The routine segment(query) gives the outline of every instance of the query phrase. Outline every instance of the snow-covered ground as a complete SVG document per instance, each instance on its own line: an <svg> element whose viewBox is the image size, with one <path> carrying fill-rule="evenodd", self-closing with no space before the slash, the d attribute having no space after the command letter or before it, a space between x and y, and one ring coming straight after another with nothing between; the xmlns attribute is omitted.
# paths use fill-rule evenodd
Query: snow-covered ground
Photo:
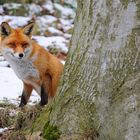
<svg viewBox="0 0 140 140"><path fill-rule="evenodd" d="M46 48L53 47L54 47L62 51L63 52L67 53L68 51L68 46L67 48L66 43L69 41L67 41L62 37L61 36L51 37L37 36L33 36L33 40L34 39L42 46Z"/></svg>
<svg viewBox="0 0 140 140"><path fill-rule="evenodd" d="M1 133L9 128L6 127L4 128L0 128L0 133Z"/></svg>
<svg viewBox="0 0 140 140"><path fill-rule="evenodd" d="M17 105L19 104L20 100L20 98L19 98L22 93L22 87L23 89L22 81L17 78L17 77L11 68L7 67L0 67L0 100L3 101L7 101L11 103L13 103ZM31 101L33 102L41 100L39 98L39 97L35 91L33 91L33 95L32 93L29 103ZM1 62L1 66L2 64L4 62Z"/></svg>

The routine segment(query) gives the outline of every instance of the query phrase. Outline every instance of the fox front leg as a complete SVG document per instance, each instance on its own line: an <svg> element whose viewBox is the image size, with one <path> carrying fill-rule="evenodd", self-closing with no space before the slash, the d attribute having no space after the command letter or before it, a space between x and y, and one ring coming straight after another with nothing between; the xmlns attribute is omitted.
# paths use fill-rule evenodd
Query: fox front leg
<svg viewBox="0 0 140 140"><path fill-rule="evenodd" d="M20 107L22 107L27 104L28 101L31 95L33 88L31 85L24 83L23 82L24 86L22 94L21 99L19 106Z"/></svg>
<svg viewBox="0 0 140 140"><path fill-rule="evenodd" d="M41 100L40 105L42 106L47 104L48 102L48 98L49 100L50 96L52 89L52 84L51 83L52 79L51 81L51 76L47 74L46 74L43 80L44 81L41 86Z"/></svg>

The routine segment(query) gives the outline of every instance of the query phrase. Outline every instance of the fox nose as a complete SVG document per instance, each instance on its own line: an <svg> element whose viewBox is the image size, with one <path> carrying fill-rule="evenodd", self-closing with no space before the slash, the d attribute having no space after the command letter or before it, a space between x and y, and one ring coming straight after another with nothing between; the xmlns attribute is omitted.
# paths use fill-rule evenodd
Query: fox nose
<svg viewBox="0 0 140 140"><path fill-rule="evenodd" d="M23 53L20 53L19 56L21 58L24 56Z"/></svg>

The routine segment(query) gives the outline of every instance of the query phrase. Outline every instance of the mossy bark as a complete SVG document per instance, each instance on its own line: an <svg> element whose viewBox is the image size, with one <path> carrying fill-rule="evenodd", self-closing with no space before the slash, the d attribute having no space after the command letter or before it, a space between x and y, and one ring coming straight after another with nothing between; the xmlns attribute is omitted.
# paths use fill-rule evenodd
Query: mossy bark
<svg viewBox="0 0 140 140"><path fill-rule="evenodd" d="M77 15L75 21L75 26L72 38L67 62L66 63L64 72L57 95L51 104L47 107L51 109L50 113L46 112L46 120L43 119L42 128L48 122L52 125L57 126L57 127L61 133L60 139L68 139L77 140L86 139L109 140L136 140L140 139L140 27L140 10L140 4L139 0L132 1L124 0L117 0L113 1L107 0L78 0L78 4ZM37 130L40 122L38 121L34 124L34 128ZM41 114L38 120L41 120Z"/></svg>

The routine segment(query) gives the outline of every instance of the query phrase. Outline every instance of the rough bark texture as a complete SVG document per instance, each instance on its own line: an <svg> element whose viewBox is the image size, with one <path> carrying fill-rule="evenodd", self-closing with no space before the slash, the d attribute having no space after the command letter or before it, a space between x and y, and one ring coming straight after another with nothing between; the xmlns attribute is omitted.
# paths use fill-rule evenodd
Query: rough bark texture
<svg viewBox="0 0 140 140"><path fill-rule="evenodd" d="M86 139L109 140L140 140L140 1L138 0L85 0L78 0L77 16L75 20L75 27L70 47L68 60L65 67L64 74L61 81L61 85L58 91L58 94L53 102L51 106L52 109L49 113L48 121L53 125L57 126L60 131L62 132L61 139L65 139L79 140Z"/></svg>

